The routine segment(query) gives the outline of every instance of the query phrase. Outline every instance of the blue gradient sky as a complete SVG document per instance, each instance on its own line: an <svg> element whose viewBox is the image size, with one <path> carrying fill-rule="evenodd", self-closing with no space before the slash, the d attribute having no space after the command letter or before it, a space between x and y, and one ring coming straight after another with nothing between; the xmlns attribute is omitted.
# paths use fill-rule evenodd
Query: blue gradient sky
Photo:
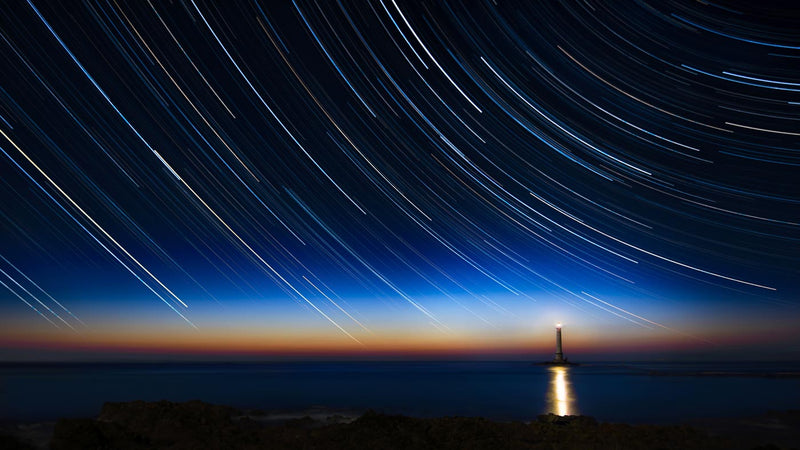
<svg viewBox="0 0 800 450"><path fill-rule="evenodd" d="M528 2L379 2L288 2L83 4L67 10L56 2L17 2L0 13L0 149L0 357L7 359L97 358L170 356L219 357L434 355L547 356L554 322L563 321L573 352L582 357L691 358L795 358L799 357L800 193L796 186L800 80L798 15L741 4L730 9L690 2L638 3L622 9L576 2L535 6Z"/></svg>

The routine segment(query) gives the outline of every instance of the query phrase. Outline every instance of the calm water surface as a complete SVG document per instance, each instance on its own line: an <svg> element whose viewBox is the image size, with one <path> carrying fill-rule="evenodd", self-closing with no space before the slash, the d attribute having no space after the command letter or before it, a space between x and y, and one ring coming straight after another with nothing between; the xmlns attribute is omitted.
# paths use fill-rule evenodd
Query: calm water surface
<svg viewBox="0 0 800 450"><path fill-rule="evenodd" d="M667 423L702 417L727 417L763 414L769 410L797 409L800 405L800 378L763 376L767 374L800 373L800 364L676 364L654 363L622 364L594 364L571 367L534 366L527 362L353 362L343 363L158 364L88 364L0 365L0 420L38 421L64 417L88 417L97 415L104 401L159 400L185 401L193 399L245 408L257 408L266 411L296 411L317 407L360 413L367 409L418 416L481 416L498 420L531 420L543 413L591 415L601 420L635 423ZM725 376L697 376L711 371Z"/></svg>

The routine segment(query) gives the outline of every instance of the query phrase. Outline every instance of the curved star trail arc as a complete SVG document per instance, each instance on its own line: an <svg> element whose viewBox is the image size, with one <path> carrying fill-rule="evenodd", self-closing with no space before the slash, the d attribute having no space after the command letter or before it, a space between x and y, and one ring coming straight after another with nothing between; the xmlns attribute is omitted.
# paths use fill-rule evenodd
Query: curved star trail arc
<svg viewBox="0 0 800 450"><path fill-rule="evenodd" d="M689 335L661 319L651 303L695 290L715 300L729 297L734 304L766 303L795 307L800 259L800 192L795 183L800 164L800 41L798 12L762 10L745 3L725 6L684 2L635 3L621 9L598 3L340 1L143 2L89 1L70 9L55 2L25 0L0 11L0 135L2 185L0 267L3 309L22 303L51 326L79 330L92 326L58 296L73 297L90 279L108 277L97 289L133 289L124 276L139 282L136 304L156 298L193 327L214 321L203 314L192 318L195 303L247 309L245 298L271 304L291 301L363 345L382 327L362 309L412 310L417 320L450 334L456 310L494 326L526 309L491 297L518 298L546 309L562 303L580 314L605 314L642 327Z"/></svg>

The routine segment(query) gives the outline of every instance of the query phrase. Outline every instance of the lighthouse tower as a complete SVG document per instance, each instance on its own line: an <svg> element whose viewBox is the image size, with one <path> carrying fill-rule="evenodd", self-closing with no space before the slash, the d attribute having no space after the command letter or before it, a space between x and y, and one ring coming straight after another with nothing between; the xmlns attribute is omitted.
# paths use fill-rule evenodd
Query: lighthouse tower
<svg viewBox="0 0 800 450"><path fill-rule="evenodd" d="M560 322L556 326L556 351L553 363L566 363L567 359L563 357L562 342L562 326Z"/></svg>

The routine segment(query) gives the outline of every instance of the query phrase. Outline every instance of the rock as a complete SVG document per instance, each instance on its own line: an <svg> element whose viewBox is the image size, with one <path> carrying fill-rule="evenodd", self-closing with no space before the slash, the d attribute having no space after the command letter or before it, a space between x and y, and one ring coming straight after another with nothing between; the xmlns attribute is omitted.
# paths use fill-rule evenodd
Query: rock
<svg viewBox="0 0 800 450"><path fill-rule="evenodd" d="M96 420L86 419L61 420L56 425L52 445L54 450L89 449L265 449L322 449L327 450L350 449L513 449L699 449L708 450L737 448L734 442L717 437L711 437L690 427L642 426L600 423L591 417L543 415L529 424L518 422L506 423L471 417L416 418L368 411L356 420L346 423L313 420L309 417L288 420L279 424L251 420L235 409L196 401L182 403L160 402L107 403Z"/></svg>
<svg viewBox="0 0 800 450"><path fill-rule="evenodd" d="M13 435L5 434L0 434L0 449L9 450L34 450L35 447Z"/></svg>
<svg viewBox="0 0 800 450"><path fill-rule="evenodd" d="M61 419L56 424L50 446L52 450L110 449L143 449L148 448L149 442L145 436L137 435L119 424L102 422L90 419Z"/></svg>
<svg viewBox="0 0 800 450"><path fill-rule="evenodd" d="M561 416L551 413L544 415L539 415L536 420L540 423L546 423L560 425L568 425L585 427L597 425L597 421L593 417L585 416L574 416L570 415L566 416Z"/></svg>
<svg viewBox="0 0 800 450"><path fill-rule="evenodd" d="M309 416L305 416L300 418L286 420L283 425L288 428L301 428L305 429L314 427L320 424Z"/></svg>

